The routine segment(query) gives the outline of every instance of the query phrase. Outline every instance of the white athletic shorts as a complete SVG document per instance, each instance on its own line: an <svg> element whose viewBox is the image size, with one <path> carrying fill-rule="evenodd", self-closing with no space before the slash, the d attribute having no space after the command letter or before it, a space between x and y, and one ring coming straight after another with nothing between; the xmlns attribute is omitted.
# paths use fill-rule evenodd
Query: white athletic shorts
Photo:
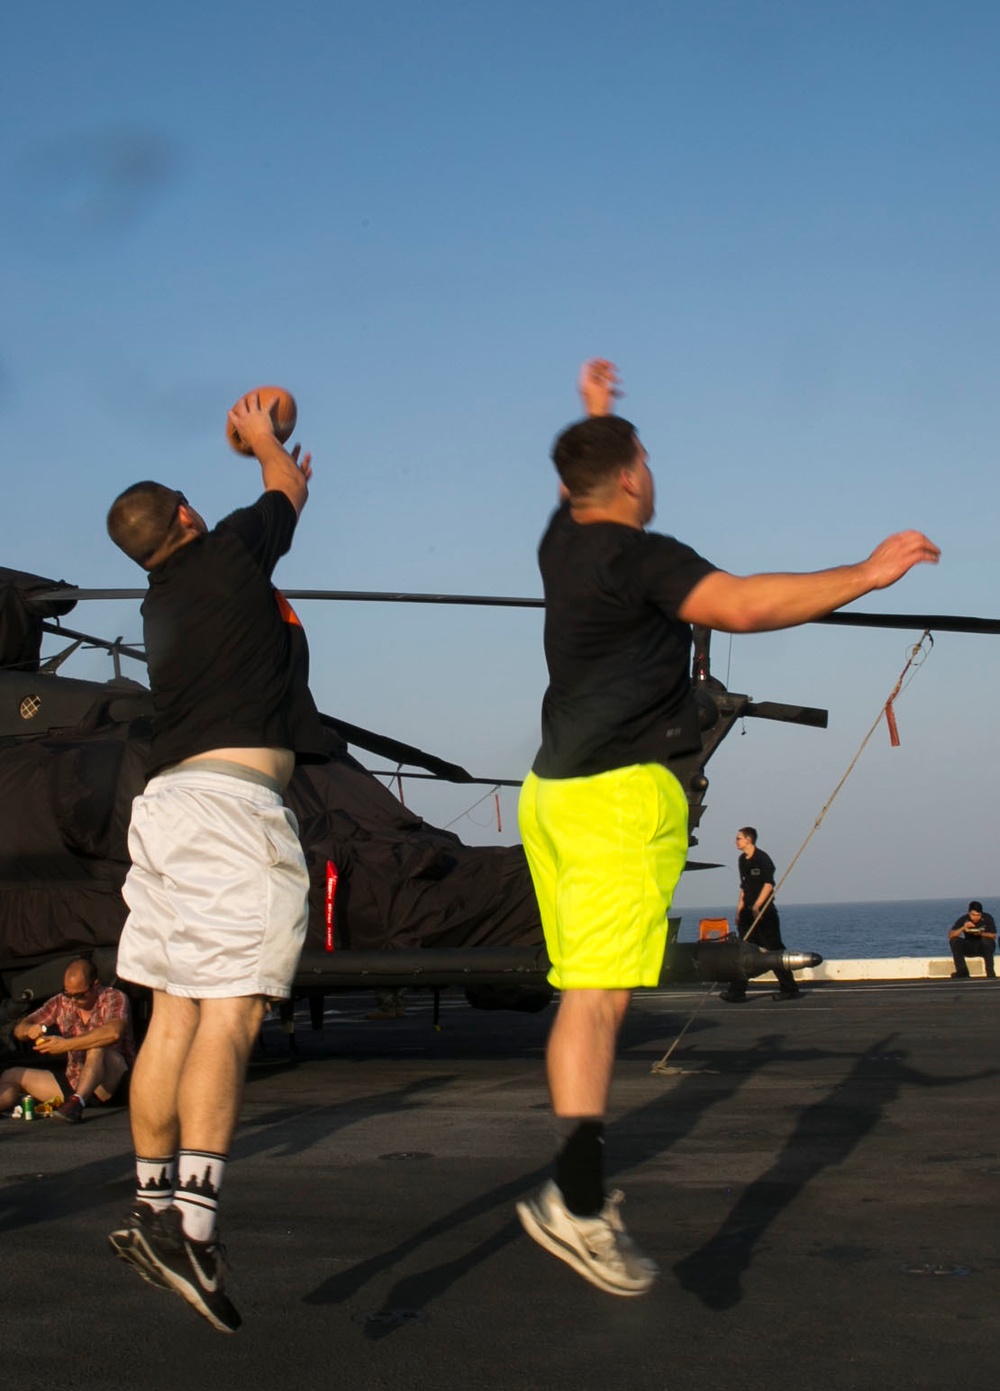
<svg viewBox="0 0 1000 1391"><path fill-rule="evenodd" d="M132 864L122 891L130 911L120 940L117 971L121 978L171 995L199 999L251 996L287 997L307 929L309 880L294 814L282 804L281 793L238 774L194 769L189 765L155 776L133 803L128 842Z"/></svg>

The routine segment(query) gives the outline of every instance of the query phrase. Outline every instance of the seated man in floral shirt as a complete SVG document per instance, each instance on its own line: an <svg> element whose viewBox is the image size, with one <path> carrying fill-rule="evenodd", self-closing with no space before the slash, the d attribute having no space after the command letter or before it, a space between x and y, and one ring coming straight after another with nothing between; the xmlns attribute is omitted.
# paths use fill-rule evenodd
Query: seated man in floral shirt
<svg viewBox="0 0 1000 1391"><path fill-rule="evenodd" d="M47 1057L65 1056L65 1076L40 1067L14 1066L0 1074L0 1110L6 1110L26 1094L42 1102L60 1102L53 1115L70 1123L78 1123L93 1098L106 1103L120 1090L136 1055L126 995L116 989L100 985L94 966L84 958L71 961L64 975L64 991L18 1022L13 1030L15 1038L34 1041L34 1052Z"/></svg>

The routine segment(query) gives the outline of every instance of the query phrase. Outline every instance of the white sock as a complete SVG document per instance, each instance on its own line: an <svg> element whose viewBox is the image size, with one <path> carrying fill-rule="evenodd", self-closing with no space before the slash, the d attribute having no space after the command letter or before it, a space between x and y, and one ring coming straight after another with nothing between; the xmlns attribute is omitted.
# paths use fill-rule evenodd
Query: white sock
<svg viewBox="0 0 1000 1391"><path fill-rule="evenodd" d="M210 1152L181 1149L178 1154L177 1179L173 1202L180 1212L185 1235L196 1241L210 1241L214 1236L218 1207L218 1200L228 1156Z"/></svg>
<svg viewBox="0 0 1000 1391"><path fill-rule="evenodd" d="M175 1155L161 1158L145 1158L136 1156L137 1191L137 1200L158 1211L169 1207L173 1200L177 1168L177 1159Z"/></svg>

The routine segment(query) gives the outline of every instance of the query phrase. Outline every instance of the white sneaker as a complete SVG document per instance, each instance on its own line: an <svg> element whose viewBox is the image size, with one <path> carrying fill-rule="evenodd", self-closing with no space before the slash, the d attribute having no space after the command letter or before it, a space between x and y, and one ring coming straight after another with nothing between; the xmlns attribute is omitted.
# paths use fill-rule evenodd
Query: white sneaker
<svg viewBox="0 0 1000 1391"><path fill-rule="evenodd" d="M579 1217L569 1211L556 1184L550 1179L535 1196L517 1204L518 1216L527 1233L541 1246L564 1261L593 1284L604 1291L623 1296L641 1295L649 1290L659 1272L656 1264L642 1253L625 1230L619 1211L624 1196L618 1189L609 1196L600 1214L593 1217Z"/></svg>

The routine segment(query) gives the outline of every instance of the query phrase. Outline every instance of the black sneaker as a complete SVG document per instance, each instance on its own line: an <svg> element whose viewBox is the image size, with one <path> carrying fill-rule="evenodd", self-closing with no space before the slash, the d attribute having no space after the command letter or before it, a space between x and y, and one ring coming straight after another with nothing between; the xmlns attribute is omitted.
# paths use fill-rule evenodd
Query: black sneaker
<svg viewBox="0 0 1000 1391"><path fill-rule="evenodd" d="M174 1206L154 1214L152 1220L136 1229L136 1240L146 1266L182 1297L220 1332L234 1332L241 1326L242 1318L223 1290L225 1265L219 1243L197 1241L184 1234L180 1214Z"/></svg>
<svg viewBox="0 0 1000 1391"><path fill-rule="evenodd" d="M77 1124L83 1121L85 1107L83 1101L74 1094L52 1112L53 1117L71 1124Z"/></svg>
<svg viewBox="0 0 1000 1391"><path fill-rule="evenodd" d="M139 1240L140 1232L148 1231L155 1215L155 1209L145 1202L137 1202L122 1227L109 1234L109 1241L117 1256L132 1267L146 1282L161 1290L173 1288L145 1258L145 1244Z"/></svg>
<svg viewBox="0 0 1000 1391"><path fill-rule="evenodd" d="M745 992L735 990L731 987L720 992L719 999L728 1003L747 1003L747 998Z"/></svg>

